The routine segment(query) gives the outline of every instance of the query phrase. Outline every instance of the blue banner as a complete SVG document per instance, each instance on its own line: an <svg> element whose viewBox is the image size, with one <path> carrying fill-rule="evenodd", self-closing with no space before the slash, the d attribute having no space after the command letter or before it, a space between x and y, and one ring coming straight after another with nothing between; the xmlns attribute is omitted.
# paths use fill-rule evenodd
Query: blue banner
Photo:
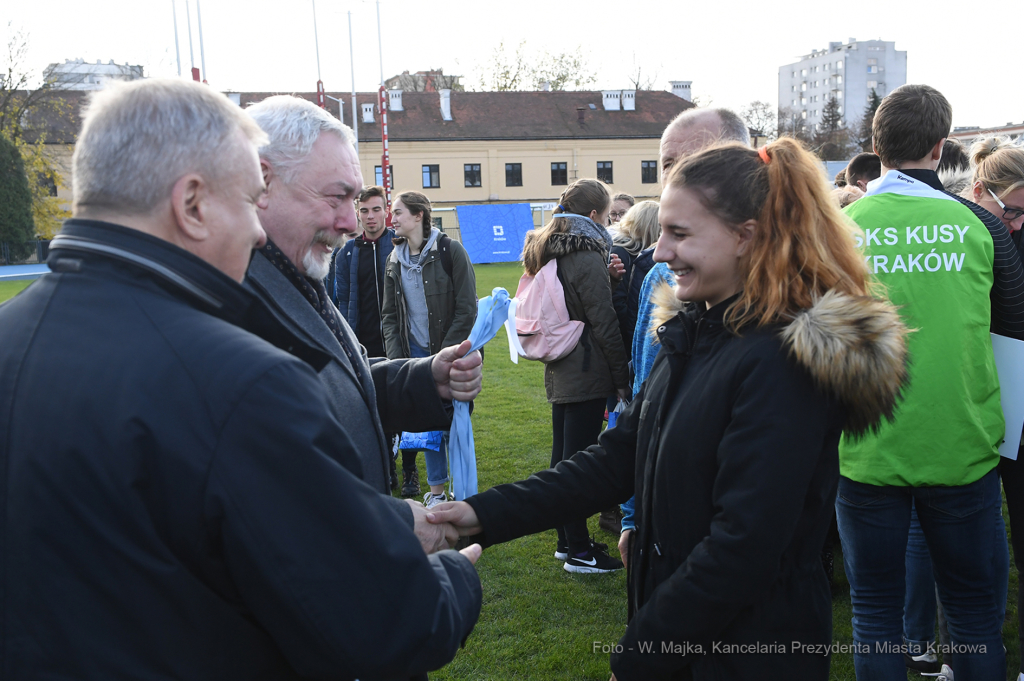
<svg viewBox="0 0 1024 681"><path fill-rule="evenodd" d="M501 262L514 262L520 259L526 233L534 227L532 213L529 203L521 204L502 204L457 206L457 212L462 243L474 264Z"/></svg>

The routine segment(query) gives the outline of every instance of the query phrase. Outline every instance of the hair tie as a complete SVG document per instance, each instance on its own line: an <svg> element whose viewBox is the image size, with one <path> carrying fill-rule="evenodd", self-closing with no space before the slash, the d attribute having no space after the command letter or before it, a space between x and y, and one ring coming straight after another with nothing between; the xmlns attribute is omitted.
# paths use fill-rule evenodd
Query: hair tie
<svg viewBox="0 0 1024 681"><path fill-rule="evenodd" d="M567 212L563 205L562 204L558 204L557 208L563 211L563 212Z"/></svg>
<svg viewBox="0 0 1024 681"><path fill-rule="evenodd" d="M771 159L769 155L768 156L767 146L763 146L758 150L758 154L761 159L766 165L770 163Z"/></svg>

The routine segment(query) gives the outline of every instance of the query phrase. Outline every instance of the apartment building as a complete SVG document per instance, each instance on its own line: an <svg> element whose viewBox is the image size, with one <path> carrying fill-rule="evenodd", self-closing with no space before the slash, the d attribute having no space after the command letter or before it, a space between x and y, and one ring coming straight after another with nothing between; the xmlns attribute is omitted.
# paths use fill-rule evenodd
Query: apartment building
<svg viewBox="0 0 1024 681"><path fill-rule="evenodd" d="M825 105L832 96L836 98L847 126L853 127L859 123L873 89L882 98L894 89L906 83L907 52L895 50L895 42L879 40L859 41L851 37L847 43L830 42L827 49L814 51L801 57L799 61L779 67L778 101L780 109L787 109L802 117L808 130L813 132L821 121Z"/></svg>

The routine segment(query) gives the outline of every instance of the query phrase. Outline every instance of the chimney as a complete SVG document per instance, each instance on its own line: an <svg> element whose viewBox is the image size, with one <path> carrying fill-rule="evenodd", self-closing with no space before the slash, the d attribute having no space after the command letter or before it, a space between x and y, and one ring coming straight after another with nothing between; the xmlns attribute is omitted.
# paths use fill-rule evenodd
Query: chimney
<svg viewBox="0 0 1024 681"><path fill-rule="evenodd" d="M671 90L673 94L688 101L692 101L691 94L691 89L692 81L670 81L671 86Z"/></svg>
<svg viewBox="0 0 1024 681"><path fill-rule="evenodd" d="M578 123L581 125L583 125L585 121L585 107L577 107Z"/></svg>
<svg viewBox="0 0 1024 681"><path fill-rule="evenodd" d="M399 89L388 90L389 96L389 100L388 107L390 111L404 111L402 104L402 96L403 90Z"/></svg>
<svg viewBox="0 0 1024 681"><path fill-rule="evenodd" d="M452 121L451 107L451 103L450 99L451 91L450 89L439 90L440 100L440 107L442 119L446 121Z"/></svg>
<svg viewBox="0 0 1024 681"><path fill-rule="evenodd" d="M608 111L619 110L620 108L620 91L612 91L606 90L602 92L602 98L604 110Z"/></svg>
<svg viewBox="0 0 1024 681"><path fill-rule="evenodd" d="M362 109L362 123L374 123L374 103L364 103L361 105Z"/></svg>
<svg viewBox="0 0 1024 681"><path fill-rule="evenodd" d="M550 81L544 80L546 81L542 81L541 86L541 91L548 92L551 90L551 86Z"/></svg>
<svg viewBox="0 0 1024 681"><path fill-rule="evenodd" d="M621 94L622 109L626 111L635 111L635 90L624 90Z"/></svg>

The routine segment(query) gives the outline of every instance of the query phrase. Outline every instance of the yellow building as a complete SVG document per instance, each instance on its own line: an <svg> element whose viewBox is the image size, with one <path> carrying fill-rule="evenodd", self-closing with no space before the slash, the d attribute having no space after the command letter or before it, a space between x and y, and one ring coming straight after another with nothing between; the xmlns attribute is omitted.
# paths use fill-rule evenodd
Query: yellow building
<svg viewBox="0 0 1024 681"><path fill-rule="evenodd" d="M453 206L486 203L556 203L565 186L577 178L596 177L607 182L614 192L624 192L641 199L659 196L658 161L660 136L670 120L694 104L667 91L492 92L410 92L388 91L388 136L394 191L417 190L427 195L435 207L437 225L454 234L457 227ZM381 125L378 93L357 94L357 122L352 120L351 94L329 93L328 110L358 131L360 161L365 184L381 184ZM238 93L238 100L242 107L276 93ZM314 102L315 93L295 93Z"/></svg>

